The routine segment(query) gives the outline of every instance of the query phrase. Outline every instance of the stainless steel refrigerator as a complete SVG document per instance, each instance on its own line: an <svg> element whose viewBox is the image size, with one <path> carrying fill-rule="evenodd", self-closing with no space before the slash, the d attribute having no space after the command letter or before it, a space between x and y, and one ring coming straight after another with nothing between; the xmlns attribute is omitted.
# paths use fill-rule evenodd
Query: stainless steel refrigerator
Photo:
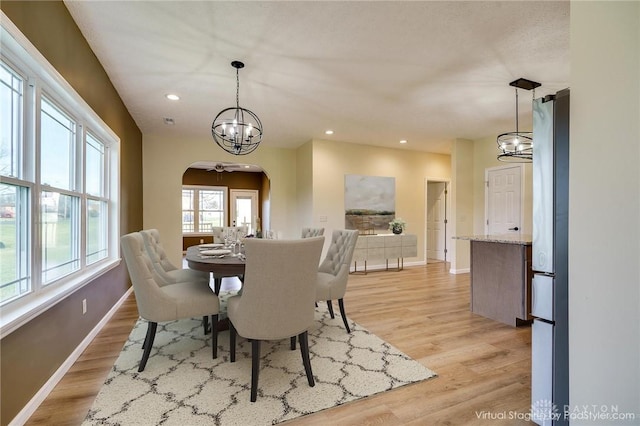
<svg viewBox="0 0 640 426"><path fill-rule="evenodd" d="M534 319L532 327L532 420L541 425L567 425L568 421L563 414L569 403L568 290L568 236L569 182L569 88L552 95L533 101L533 214L532 267L533 271L532 290L532 315Z"/></svg>

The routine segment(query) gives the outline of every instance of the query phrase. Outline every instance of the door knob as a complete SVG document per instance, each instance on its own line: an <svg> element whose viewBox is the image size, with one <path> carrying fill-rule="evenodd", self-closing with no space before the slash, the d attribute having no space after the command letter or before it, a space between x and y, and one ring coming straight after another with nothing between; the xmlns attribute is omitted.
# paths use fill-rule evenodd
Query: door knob
<svg viewBox="0 0 640 426"><path fill-rule="evenodd" d="M514 231L518 231L519 229L517 226L516 227L510 228L508 229Z"/></svg>

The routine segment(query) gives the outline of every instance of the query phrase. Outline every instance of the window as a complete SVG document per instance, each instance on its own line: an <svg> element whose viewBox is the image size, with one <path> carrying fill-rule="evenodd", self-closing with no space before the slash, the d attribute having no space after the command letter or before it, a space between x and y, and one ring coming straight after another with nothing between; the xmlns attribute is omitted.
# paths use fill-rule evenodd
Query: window
<svg viewBox="0 0 640 426"><path fill-rule="evenodd" d="M24 77L3 61L0 65L0 117L2 124L0 132L0 172L3 182L0 187L0 304L17 299L31 291L29 241L30 222L29 213L30 184L19 179L23 176L22 161L23 136L22 127L24 112Z"/></svg>
<svg viewBox="0 0 640 426"><path fill-rule="evenodd" d="M14 300L28 293L31 287L30 275L29 236L29 188L18 185L0 183L0 240L2 244L0 248L0 299L3 303Z"/></svg>
<svg viewBox="0 0 640 426"><path fill-rule="evenodd" d="M0 295L2 335L10 332L32 317L118 263L119 259L118 240L118 173L119 139L8 20L2 20L3 48L0 59L0 175Z"/></svg>
<svg viewBox="0 0 640 426"><path fill-rule="evenodd" d="M79 193L75 190L77 186L75 180L76 168L76 122L51 101L42 95L40 106L40 183L45 190L40 192L40 213L42 260L42 283L46 285L80 268L79 255L80 248L79 231Z"/></svg>
<svg viewBox="0 0 640 426"><path fill-rule="evenodd" d="M90 133L86 135L85 156L85 181L87 197L86 204L86 245L87 249L86 258L87 265L96 262L108 256L108 212L109 200L106 196L105 190L106 176L105 166L106 160L106 147L99 139Z"/></svg>
<svg viewBox="0 0 640 426"><path fill-rule="evenodd" d="M69 190L76 189L75 175L76 125L75 121L44 96L42 96L40 110L40 163L41 167L40 180L42 185Z"/></svg>
<svg viewBox="0 0 640 426"><path fill-rule="evenodd" d="M211 233L213 227L220 227L225 226L225 212L227 187L208 187L184 186L182 193L182 226L184 234L193 233Z"/></svg>
<svg viewBox="0 0 640 426"><path fill-rule="evenodd" d="M23 99L24 83L23 78L17 73L3 63L0 65L0 121L2 124L0 131L0 171L3 176L8 176L19 177L20 153L22 138Z"/></svg>

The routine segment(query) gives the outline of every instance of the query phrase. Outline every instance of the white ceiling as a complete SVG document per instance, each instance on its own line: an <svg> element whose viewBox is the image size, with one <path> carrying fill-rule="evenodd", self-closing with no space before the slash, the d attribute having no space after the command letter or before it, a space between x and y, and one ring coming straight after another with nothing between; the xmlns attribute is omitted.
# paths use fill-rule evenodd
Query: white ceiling
<svg viewBox="0 0 640 426"><path fill-rule="evenodd" d="M347 1L200 1L66 1L67 7L111 79L138 126L145 135L171 134L179 137L211 137L211 121L220 110L235 104L235 70L229 63L239 59L247 65L240 72L240 105L257 113L264 125L263 146L296 147L314 138L434 152L450 153L450 142L457 138L477 139L515 130L515 89L508 84L521 76L542 83L535 93L536 98L569 87L569 2ZM532 92L519 90L520 130L530 130ZM181 98L178 102L165 99L167 93L177 93ZM174 127L163 123L166 116L175 119ZM336 132L330 137L323 133L329 128ZM401 138L410 142L399 146Z"/></svg>

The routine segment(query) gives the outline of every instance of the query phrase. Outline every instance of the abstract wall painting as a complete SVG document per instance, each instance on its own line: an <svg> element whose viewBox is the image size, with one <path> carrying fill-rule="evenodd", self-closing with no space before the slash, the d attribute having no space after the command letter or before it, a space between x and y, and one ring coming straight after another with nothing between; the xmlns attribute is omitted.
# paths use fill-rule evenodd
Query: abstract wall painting
<svg viewBox="0 0 640 426"><path fill-rule="evenodd" d="M395 177L387 177L356 175L345 175L345 229L358 229L361 234L368 235L388 232L389 222L395 218Z"/></svg>

